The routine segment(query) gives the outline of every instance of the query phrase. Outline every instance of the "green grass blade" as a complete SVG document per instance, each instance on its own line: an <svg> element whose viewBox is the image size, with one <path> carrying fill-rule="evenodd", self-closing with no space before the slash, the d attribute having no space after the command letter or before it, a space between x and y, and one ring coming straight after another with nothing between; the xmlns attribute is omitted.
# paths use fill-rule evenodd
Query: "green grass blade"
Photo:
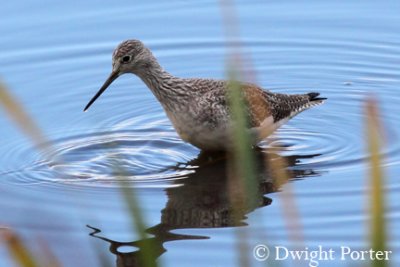
<svg viewBox="0 0 400 267"><path fill-rule="evenodd" d="M229 81L229 85L227 89L227 94L229 101L229 106L231 110L232 122L233 126L231 132L233 146L230 157L231 166L230 181L229 186L230 200L234 208L233 212L236 221L240 221L243 214L247 207L257 206L257 197L258 185L254 155L252 148L251 136L248 131L248 119L246 102L243 98L241 85L237 80L238 74L233 67L228 72ZM237 236L239 256L239 262L240 266L250 266L250 261L251 249L248 243L248 237L247 228L237 229Z"/></svg>
<svg viewBox="0 0 400 267"><path fill-rule="evenodd" d="M10 230L5 230L2 234L2 238L5 242L6 246L8 249L13 259L19 266L24 267L38 267L40 266L35 259L33 255L25 245L21 239L13 232Z"/></svg>
<svg viewBox="0 0 400 267"><path fill-rule="evenodd" d="M288 232L288 236L294 248L298 248L299 250L303 247L305 247L305 240L303 227L301 223L301 218L300 213L298 209L297 204L293 190L293 188L289 182L290 178L289 174L287 170L287 164L286 160L282 157L276 154L275 153L273 158L269 155L267 158L268 163L267 164L271 169L274 174L274 181L276 190L278 190L285 185L285 188L278 195L281 201L280 202L282 211Z"/></svg>
<svg viewBox="0 0 400 267"><path fill-rule="evenodd" d="M387 250L387 242L386 223L384 215L385 213L384 188L384 176L382 168L382 161L380 151L381 146L382 146L379 132L381 128L379 121L378 110L376 102L371 99L369 99L366 104L367 126L366 130L368 138L368 146L370 170L370 238L371 246L374 251L383 251ZM388 266L388 262L384 260L375 260L371 263L373 267L384 267Z"/></svg>
<svg viewBox="0 0 400 267"><path fill-rule="evenodd" d="M132 221L132 226L134 231L138 234L139 238L143 241L143 245L141 248L140 259L143 267L157 267L156 256L154 250L153 251L154 246L151 240L146 232L146 224L139 203L136 192L134 188L129 187L123 182L121 177L126 177L128 173L119 163L118 159L116 159L113 164L113 169L115 176L120 182L120 189L128 208Z"/></svg>
<svg viewBox="0 0 400 267"><path fill-rule="evenodd" d="M48 149L47 145L49 144L44 136L41 131L39 127L37 127L33 120L24 109L22 105L12 95L3 83L0 82L0 104L4 109L13 122L27 135L38 148L42 150L44 149Z"/></svg>

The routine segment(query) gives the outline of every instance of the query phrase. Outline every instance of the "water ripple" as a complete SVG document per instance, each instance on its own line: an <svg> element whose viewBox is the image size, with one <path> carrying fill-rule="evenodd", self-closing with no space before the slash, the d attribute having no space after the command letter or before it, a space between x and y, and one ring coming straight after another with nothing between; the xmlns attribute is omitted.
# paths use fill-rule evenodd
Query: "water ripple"
<svg viewBox="0 0 400 267"><path fill-rule="evenodd" d="M189 168L177 168L178 164L186 162L196 155L196 149L191 149L185 144L172 132L159 132L154 130L150 132L142 131L117 131L71 136L53 141L53 150L49 153L41 153L40 158L18 174L19 179L12 182L17 183L32 184L45 182L99 186L118 186L122 182L134 182L148 183L165 182L171 179L179 179L194 171Z"/></svg>
<svg viewBox="0 0 400 267"><path fill-rule="evenodd" d="M72 133L55 119L56 114L49 112L47 125L60 128L56 130L59 134L53 135L55 150L53 156L63 159L62 163L51 164L45 160L46 156L30 152L31 146L21 143L9 148L10 159L16 159L15 154L28 158L23 161L26 167L14 166L10 169L27 169L31 172L17 175L22 182L70 182L105 185L115 183L116 164L124 171L123 179L139 181L153 181L183 176L192 170L177 171L172 168L176 163L189 161L198 153L197 149L183 143L177 136L159 104L143 84L131 86L132 80L121 78L108 92L89 113L82 113L82 108L106 77L97 66L107 56L107 61L114 46L107 42L96 43L94 50L92 44L64 45L59 47L32 49L19 56L17 50L12 54L4 56L4 60L15 67L27 57L33 62L44 61L46 67L54 72L54 85L78 89L58 91L57 97L47 98L39 103L65 111L63 118L65 125L73 125L78 133ZM388 100L385 109L392 110L400 96L393 89L393 84L399 83L397 68L399 44L394 41L361 41L350 39L309 38L298 39L246 37L241 44L250 51L255 63L254 68L261 72L260 85L278 92L301 93L313 90L320 91L328 100L324 105L308 111L295 118L277 132L278 139L270 138L272 146L282 143L286 148L285 154L321 154L311 159L303 159L300 166L333 170L360 167L366 159L365 147L363 103L366 94L379 88L379 97ZM197 56L196 65L184 69L185 76L194 76L204 73L209 77L219 78L209 73L218 73L218 67L211 64L208 58L223 55L227 44L223 40L209 37L184 39L151 39L146 42L161 61L168 62L172 70L179 64L178 75L183 61L190 66L190 62L182 59ZM397 130L389 128L390 141L382 150L388 165L399 162L400 146ZM71 66L66 70L57 58L60 53L67 55L65 63L76 62L87 64L88 70L85 74ZM395 113L385 111L382 119L389 125L395 125L397 118ZM127 101L137 101L129 105ZM63 67L64 72L56 71ZM39 175L44 178L31 178ZM244 65L250 69L254 66Z"/></svg>

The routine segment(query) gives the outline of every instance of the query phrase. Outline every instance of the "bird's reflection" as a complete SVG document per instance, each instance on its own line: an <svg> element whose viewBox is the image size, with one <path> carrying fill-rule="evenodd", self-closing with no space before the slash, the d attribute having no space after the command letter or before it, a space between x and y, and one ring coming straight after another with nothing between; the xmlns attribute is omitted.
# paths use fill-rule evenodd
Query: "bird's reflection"
<svg viewBox="0 0 400 267"><path fill-rule="evenodd" d="M276 172L275 168L270 168L271 160L266 160L278 157L275 153L269 153L261 151L256 151L257 173L257 190L250 195L246 195L240 200L248 203L239 209L234 205L238 204L232 201L232 186L230 182L232 178L232 173L228 175L230 167L224 154L201 154L194 160L187 163L188 166L198 166L196 170L186 178L175 181L181 186L172 187L165 190L168 198L165 208L161 212L161 222L145 231L153 236L146 239L129 242L121 242L109 239L100 235L101 230L90 226L93 231L90 235L110 243L109 251L117 256L117 267L125 267L142 266L144 246L151 245L151 259L154 263L157 258L165 252L164 243L169 241L182 240L207 239L207 236L196 236L172 233L171 230L190 228L211 228L241 226L245 224L246 215L258 208L270 205L273 201L264 194L277 191L275 180ZM296 179L319 175L312 170L296 168L296 164L303 158L311 158L319 155L308 155L306 156L292 156L284 157L288 166L290 179ZM253 201L245 201L250 197Z"/></svg>

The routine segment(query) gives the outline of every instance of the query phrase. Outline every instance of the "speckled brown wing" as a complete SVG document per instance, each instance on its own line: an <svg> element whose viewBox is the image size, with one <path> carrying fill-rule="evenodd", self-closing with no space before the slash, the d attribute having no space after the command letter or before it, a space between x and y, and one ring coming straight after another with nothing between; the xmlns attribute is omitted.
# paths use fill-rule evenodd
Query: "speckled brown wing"
<svg viewBox="0 0 400 267"><path fill-rule="evenodd" d="M242 83L241 86L242 95L246 103L250 127L259 127L267 118L272 116L274 123L284 119L289 118L310 107L322 102L326 98L317 98L318 93L298 94L293 95L274 93L264 90L256 85L248 83ZM230 113L229 101L227 101L226 91L229 86L229 82L223 80L201 79L188 79L192 88L196 88L194 92L199 96L189 105L190 109L194 109L201 107L201 112L197 110L192 112L197 114L196 117L199 123L205 123L205 125L216 126L223 121L228 124Z"/></svg>
<svg viewBox="0 0 400 267"><path fill-rule="evenodd" d="M242 86L242 90L243 90L249 116L250 124L251 127L256 127L260 126L263 121L272 114L272 110L270 104L266 99L264 95L265 92L259 87L255 85L249 84L245 84Z"/></svg>
<svg viewBox="0 0 400 267"><path fill-rule="evenodd" d="M274 123L284 119L289 119L299 113L313 106L321 104L326 98L318 98L319 94L314 92L303 94L286 94L274 93L264 90L256 85L248 84L244 84L242 88L248 107L248 111L251 127L259 127L263 121L271 115Z"/></svg>

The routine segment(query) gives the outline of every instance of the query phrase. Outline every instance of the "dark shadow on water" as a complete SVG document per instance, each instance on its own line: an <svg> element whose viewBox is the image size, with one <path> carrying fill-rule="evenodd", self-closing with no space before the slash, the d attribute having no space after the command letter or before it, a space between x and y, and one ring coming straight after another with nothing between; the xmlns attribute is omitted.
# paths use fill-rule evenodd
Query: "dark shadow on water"
<svg viewBox="0 0 400 267"><path fill-rule="evenodd" d="M171 233L171 231L179 229L234 227L247 225L244 221L247 215L256 209L270 205L272 200L264 195L277 191L274 182L276 175L267 165L266 157L276 157L276 154L257 151L258 181L258 191L255 192L257 201L250 202L254 206L248 206L239 211L232 206L228 190L229 181L227 174L227 161L224 154L201 154L194 160L187 163L188 166L198 166L195 172L191 174L185 179L175 181L179 186L166 189L168 199L165 207L161 212L161 222L145 231L153 236L143 240L138 240L130 242L121 242L109 239L100 235L101 230L88 225L93 231L90 235L105 241L109 243L109 251L117 256L116 266L123 267L143 266L140 262L143 245L150 243L153 251L154 261L165 252L164 243L169 241L206 239L210 237ZM285 156L291 179L302 179L312 176L319 176L320 174L310 169L297 169L296 164L302 159L315 157L320 155Z"/></svg>

